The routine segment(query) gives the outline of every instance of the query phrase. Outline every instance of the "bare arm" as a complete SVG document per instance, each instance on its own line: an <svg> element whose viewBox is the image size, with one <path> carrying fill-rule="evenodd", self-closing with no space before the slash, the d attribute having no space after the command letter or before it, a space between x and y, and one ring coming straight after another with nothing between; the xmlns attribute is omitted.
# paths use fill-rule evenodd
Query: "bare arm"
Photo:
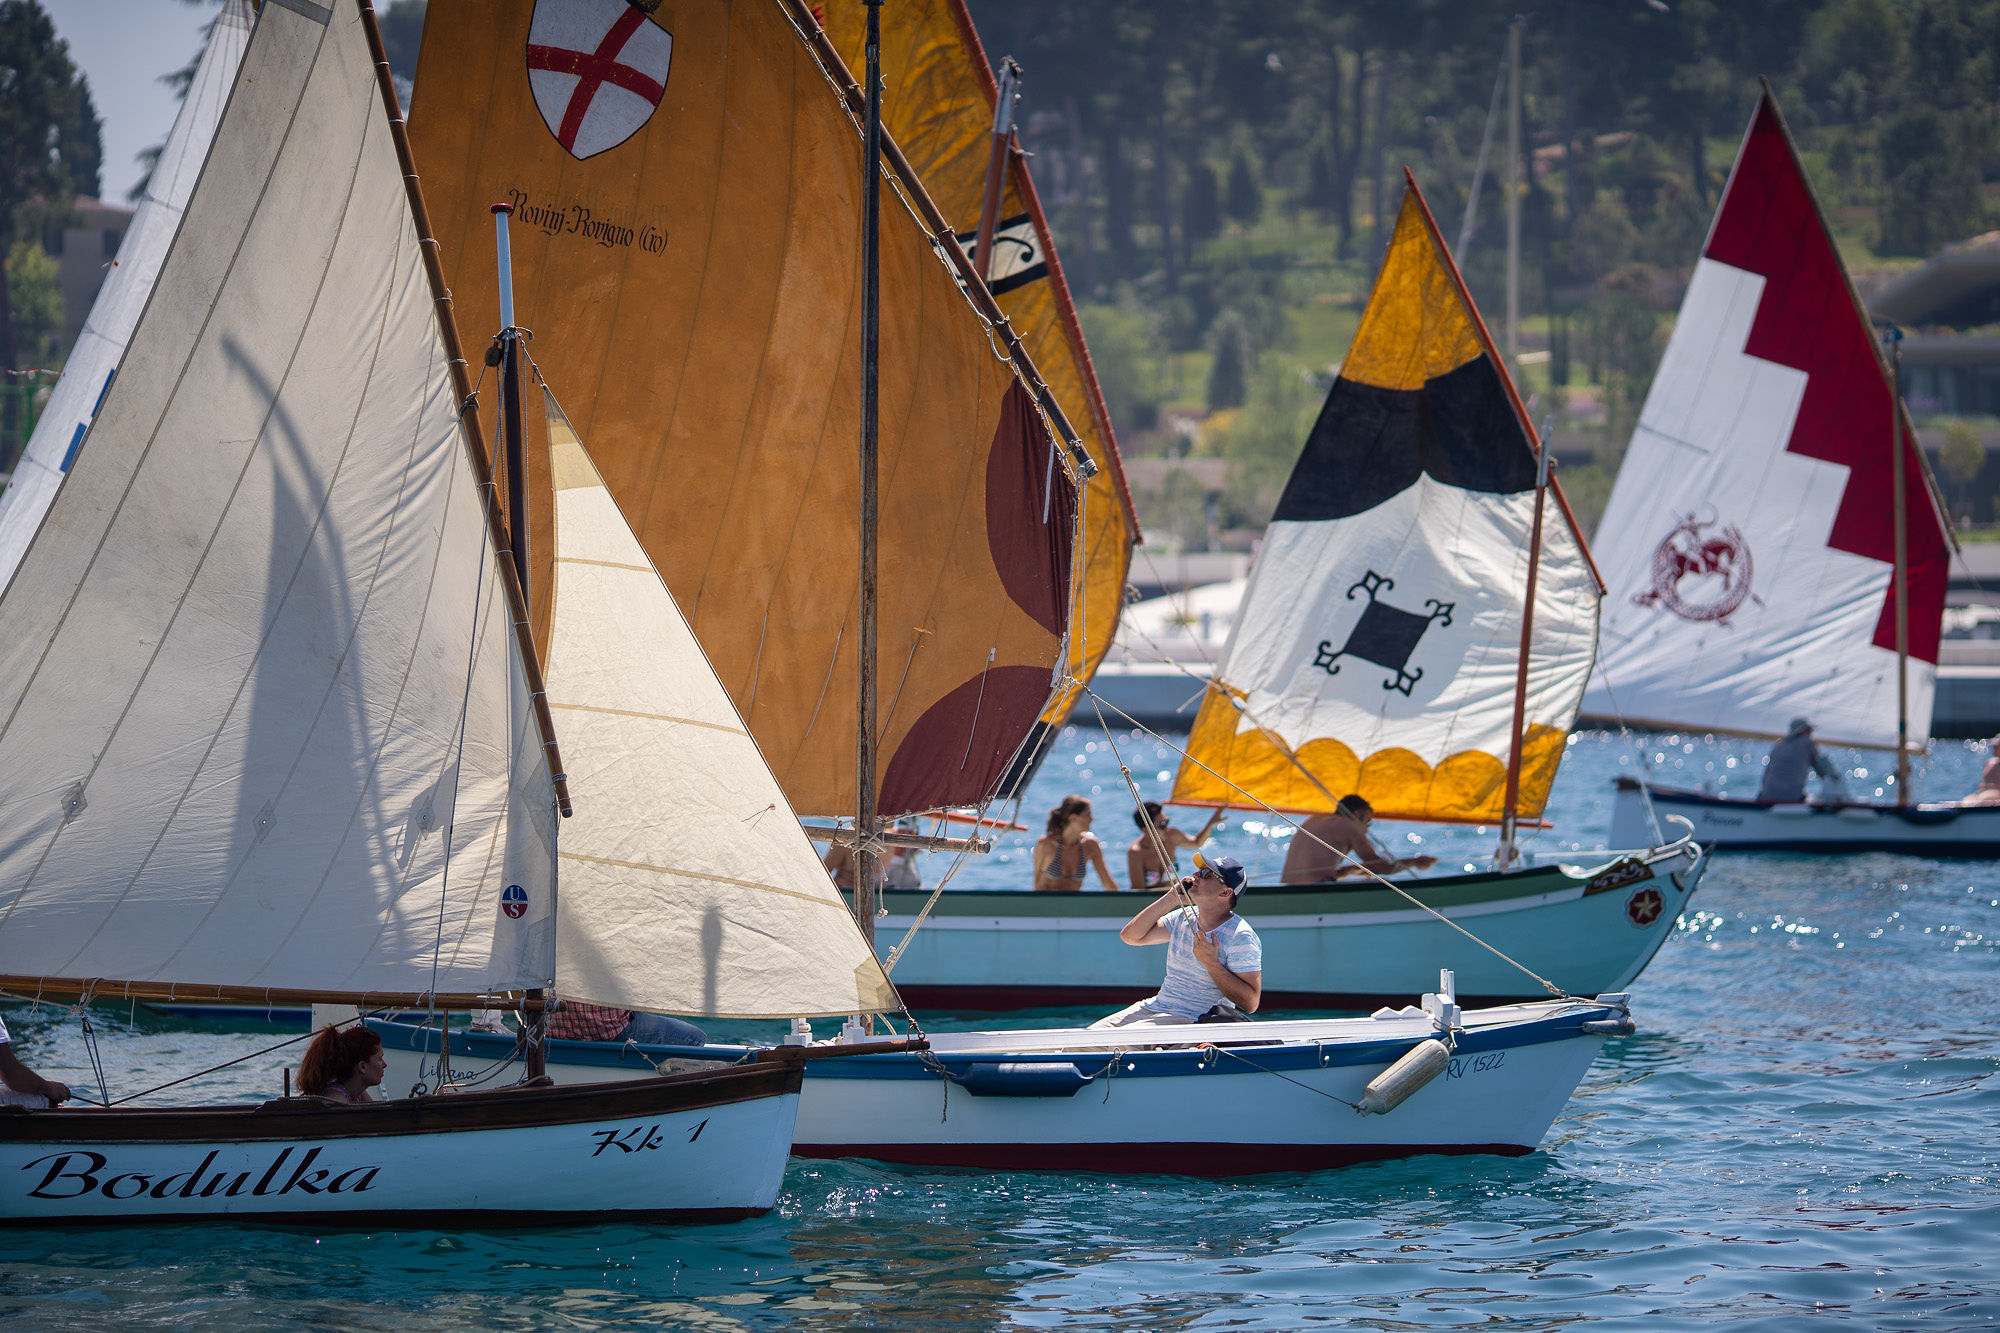
<svg viewBox="0 0 2000 1333"><path fill-rule="evenodd" d="M1089 861L1095 868L1104 889L1109 892L1119 892L1119 887L1109 872L1101 841L1093 835L1087 836L1084 844Z"/></svg>
<svg viewBox="0 0 2000 1333"><path fill-rule="evenodd" d="M1188 841L1187 845L1194 849L1198 849L1205 845L1208 838L1222 820L1226 812L1224 808L1218 807L1212 812L1210 817L1199 832Z"/></svg>
<svg viewBox="0 0 2000 1333"><path fill-rule="evenodd" d="M69 1100L73 1094L67 1085L57 1081L44 1079L27 1068L14 1054L13 1045L9 1043L0 1045L0 1081L14 1092L45 1095L53 1106Z"/></svg>
<svg viewBox="0 0 2000 1333"><path fill-rule="evenodd" d="M1166 943L1171 935L1162 923L1164 917L1182 905L1180 888L1176 885L1137 913L1119 930L1122 942L1137 946Z"/></svg>

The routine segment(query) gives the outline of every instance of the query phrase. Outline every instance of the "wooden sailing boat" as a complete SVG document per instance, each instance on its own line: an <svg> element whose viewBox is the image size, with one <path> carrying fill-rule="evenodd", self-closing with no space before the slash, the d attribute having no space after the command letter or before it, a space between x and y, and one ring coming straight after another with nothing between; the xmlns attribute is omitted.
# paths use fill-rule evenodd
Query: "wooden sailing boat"
<svg viewBox="0 0 2000 1333"><path fill-rule="evenodd" d="M578 722L576 786L598 805L557 848L569 800L520 593L469 414L463 365L369 5L290 3L264 7L203 174L90 438L0 603L5 722L0 724L0 984L13 991L536 1009L545 994L669 1009L692 990L741 1012L865 1012L894 1002L880 969L824 878L749 739L713 708L721 688L683 652L673 682L633 684L619 654L659 651L686 633L656 581L650 606L625 583L609 616L590 583L622 583L615 509L601 501L581 525L599 562L574 578L549 696ZM796 1109L797 1062L769 1062L611 1087L532 1087L336 1108L307 1097L243 1107L0 1109L0 1220L40 1222L193 1216L363 1220L739 1217L768 1209L780 1182ZM664 763L679 770L668 793L713 827L770 824L721 846L663 855L650 799ZM624 951L644 951L652 967L601 975Z"/></svg>
<svg viewBox="0 0 2000 1333"><path fill-rule="evenodd" d="M1234 1174L1430 1152L1528 1152L1539 1142L1605 1037L1632 1029L1624 995L1554 1001L1480 1015L1461 1015L1446 975L1423 1007L1362 1020L1263 1025L1231 1035L1229 1059L1213 1041L1216 1029L1192 1026L1117 1031L1051 1030L957 1035L932 1041L936 1056L884 1055L828 1062L803 1094L798 1151L812 1155L855 1155L917 1163ZM646 1081L658 1061L728 1060L738 1053L728 1048L614 1048L605 1043L556 1043L551 1066ZM862 654L866 662L873 581L866 566L873 526L869 416L875 385L871 372L864 383L860 515ZM472 1033L443 1034L377 1021L393 1060L428 1054L447 1039L454 1055L491 1055L496 1039ZM866 199L883 198L873 179L878 120L877 11L870 11ZM864 367L872 350L874 214L870 206L864 228ZM870 788L868 733L863 730L857 787ZM567 560L565 501L557 500L558 559ZM1335 1120L1329 1102L1386 1116ZM870 674L864 664L858 713L866 725ZM1102 1079L1104 1095L1074 1095ZM1239 1114L1252 1103L1266 1111L1255 1118ZM1112 1104L1110 1079L1127 1091Z"/></svg>
<svg viewBox="0 0 2000 1333"><path fill-rule="evenodd" d="M802 3L628 5L622 0L435 0L428 10L411 129L462 317L482 328L498 317L465 249L497 199L517 205L516 292L525 326L563 326L535 351L654 566L660 571L798 814L851 819L857 812L859 561L861 293L859 95ZM882 214L881 538L879 775L870 798L884 817L985 800L1052 702L1066 649L1077 502L1068 458L1054 458L1038 417L1057 408L992 298L933 243L935 209L912 174L899 172ZM537 635L547 634L546 553L532 578ZM547 553L548 513L530 500L534 550ZM540 449L530 449L531 496L547 494Z"/></svg>
<svg viewBox="0 0 2000 1333"><path fill-rule="evenodd" d="M1508 840L1515 822L1539 817L1592 663L1598 590L1582 541L1560 510L1543 523L1534 434L1430 216L1412 182L1363 323L1282 499L1175 781L1173 801L1318 814L1352 791L1368 799L1380 817L1497 825ZM1440 964L1452 967L1467 1002L1499 1003L1536 994L1542 977L1574 994L1624 988L1662 945L1702 873L1695 845L1642 839L1587 863L1428 878L1401 891L1367 880L1255 890L1255 921L1265 944L1270 1003L1349 1006L1402 1002ZM1128 905L1113 896L947 893L897 964L897 985L912 1002L984 1007L1124 1001L1151 993L1152 963L1116 941ZM890 926L920 905L916 895L886 895ZM1426 909L1478 924L1476 942Z"/></svg>
<svg viewBox="0 0 2000 1333"><path fill-rule="evenodd" d="M84 434L115 373L196 182L246 46L252 21L249 0L227 0L215 19L193 77L120 245L64 366L64 373L0 496L0 590L5 587L75 457Z"/></svg>
<svg viewBox="0 0 2000 1333"><path fill-rule="evenodd" d="M1910 421L1768 87L1751 120L1606 511L1598 548L1610 587L1599 663L1584 712L1641 727L1779 739L1793 716L1809 717L1823 742L1897 751L1897 801L1775 805L1654 787L1623 781L1614 806L1614 836L1636 837L1667 813L1693 821L1698 839L1724 847L1805 850L1901 849L1982 856L2000 849L2000 811L1913 804L1906 755L1927 743L1951 541Z"/></svg>

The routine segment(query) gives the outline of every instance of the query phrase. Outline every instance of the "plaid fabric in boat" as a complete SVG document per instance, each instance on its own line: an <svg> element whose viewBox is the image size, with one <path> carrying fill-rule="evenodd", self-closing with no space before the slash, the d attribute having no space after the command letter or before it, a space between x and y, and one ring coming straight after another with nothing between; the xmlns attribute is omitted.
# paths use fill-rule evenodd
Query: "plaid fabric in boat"
<svg viewBox="0 0 2000 1333"><path fill-rule="evenodd" d="M547 1017L547 1036L556 1039L591 1041L601 1041L615 1039L631 1021L632 1012L624 1009L565 1001L560 1009L550 1012Z"/></svg>

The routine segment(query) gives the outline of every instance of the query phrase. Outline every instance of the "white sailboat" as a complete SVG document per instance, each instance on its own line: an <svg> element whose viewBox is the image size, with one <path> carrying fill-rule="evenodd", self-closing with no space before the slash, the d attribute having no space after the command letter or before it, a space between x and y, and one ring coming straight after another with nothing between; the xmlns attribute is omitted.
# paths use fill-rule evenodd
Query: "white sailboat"
<svg viewBox="0 0 2000 1333"><path fill-rule="evenodd" d="M48 403L0 496L0 589L4 589L45 514L118 367L202 167L247 44L252 20L249 0L227 0L211 26L207 43L146 187Z"/></svg>
<svg viewBox="0 0 2000 1333"><path fill-rule="evenodd" d="M1449 972L1423 1004L1362 1019L1115 1029L1049 1029L933 1036L925 1053L872 1054L808 1065L794 1150L812 1156L859 1156L908 1163L1231 1175L1435 1152L1529 1153L1540 1142L1604 1039L1634 1027L1622 992L1583 1001L1570 996L1474 1014L1460 1011ZM557 1042L549 1050L550 1069L646 1082L657 1070L738 1060L744 1048ZM448 1052L450 1062L506 1059L508 1038L374 1020L390 1056L391 1076ZM554 509L558 634L575 507L565 490Z"/></svg>
<svg viewBox="0 0 2000 1333"><path fill-rule="evenodd" d="M90 436L0 603L0 985L15 993L538 1010L546 996L669 1009L693 991L740 1012L863 1013L894 1002L880 969L832 891L740 724L704 708L722 688L683 659L674 690L628 685L613 650L687 632L662 591L647 608L565 622L551 694L577 726L576 783L596 808L559 833L570 799L473 415L463 363L367 0L265 5L198 186ZM741 1067L597 1087L530 1086L348 1106L295 1096L251 1106L139 1108L116 1105L0 1110L0 1221L39 1223L182 1217L411 1222L746 1216L770 1208L783 1175L801 1077L797 1059L751 1059ZM666 764L677 778L665 794L733 832L726 845L662 856L646 804ZM591 567L605 581L629 574L610 559Z"/></svg>
<svg viewBox="0 0 2000 1333"><path fill-rule="evenodd" d="M1891 371L1852 287L1775 101L1766 88L1750 123L1602 522L1597 550L1609 585L1599 663L1583 712L1640 728L1780 739L1794 716L1810 719L1820 743L1892 750L1899 755L1895 801L1762 802L1621 780L1613 809L1614 838L1643 836L1661 814L1690 820L1700 841L1729 849L1837 850L1902 849L1945 855L1989 855L2000 849L2000 810L1916 803L1909 789L1907 756L1928 744L1951 539Z"/></svg>

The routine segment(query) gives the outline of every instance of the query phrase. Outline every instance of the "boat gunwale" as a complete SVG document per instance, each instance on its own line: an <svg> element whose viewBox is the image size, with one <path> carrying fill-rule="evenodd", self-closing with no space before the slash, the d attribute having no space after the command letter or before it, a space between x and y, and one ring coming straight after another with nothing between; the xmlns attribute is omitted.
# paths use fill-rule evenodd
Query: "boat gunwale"
<svg viewBox="0 0 2000 1333"><path fill-rule="evenodd" d="M798 1093L804 1070L797 1061L774 1061L667 1075L651 1079L443 1094L378 1102L348 1103L317 1097L295 1097L254 1104L183 1107L74 1106L38 1109L0 1106L0 1143L47 1143L64 1147L107 1142L257 1142L395 1137L555 1127L701 1110Z"/></svg>
<svg viewBox="0 0 2000 1333"><path fill-rule="evenodd" d="M939 1070L984 1063L1063 1064L1082 1059L1136 1062L1142 1068L1118 1072L1118 1076L1178 1077L1217 1065L1216 1050L1273 1068L1296 1069L1388 1063L1421 1041L1439 1035L1429 1016L1401 1015L1386 1019L1359 1017L1102 1029L1080 1028L1001 1030L931 1034L928 1053L871 1053L812 1063L808 1073L815 1078L913 1079L938 1077ZM1583 1023L1623 1015L1616 1002L1578 998L1540 1001L1464 1013L1453 1043L1455 1056L1569 1040L1581 1035ZM752 1049L736 1045L678 1046L575 1042L550 1051L551 1062L604 1066L675 1059L734 1061ZM371 1022L371 1031L407 1039L431 1030L412 1025ZM488 1033L477 1044L464 1032L451 1035L466 1038L467 1058L487 1058L471 1048L504 1040ZM397 1049L415 1053L415 1046L397 1042Z"/></svg>
<svg viewBox="0 0 2000 1333"><path fill-rule="evenodd" d="M1540 898L1574 889L1588 892L1591 882L1634 859L1651 870L1667 861L1685 859L1697 846L1690 837L1656 847L1603 853L1590 863L1568 862L1545 863L1511 871L1485 871L1394 881L1390 888L1367 878L1318 884L1252 885L1245 896L1250 920L1265 915L1302 915L1316 910L1330 914L1362 913L1410 907L1404 893L1420 898L1425 906L1441 910L1505 902L1515 898ZM946 889L931 915L1105 919L1128 917L1124 904L1146 898L1146 892L1037 892L1025 889ZM912 917L929 897L929 890L885 890L877 902L890 918Z"/></svg>

